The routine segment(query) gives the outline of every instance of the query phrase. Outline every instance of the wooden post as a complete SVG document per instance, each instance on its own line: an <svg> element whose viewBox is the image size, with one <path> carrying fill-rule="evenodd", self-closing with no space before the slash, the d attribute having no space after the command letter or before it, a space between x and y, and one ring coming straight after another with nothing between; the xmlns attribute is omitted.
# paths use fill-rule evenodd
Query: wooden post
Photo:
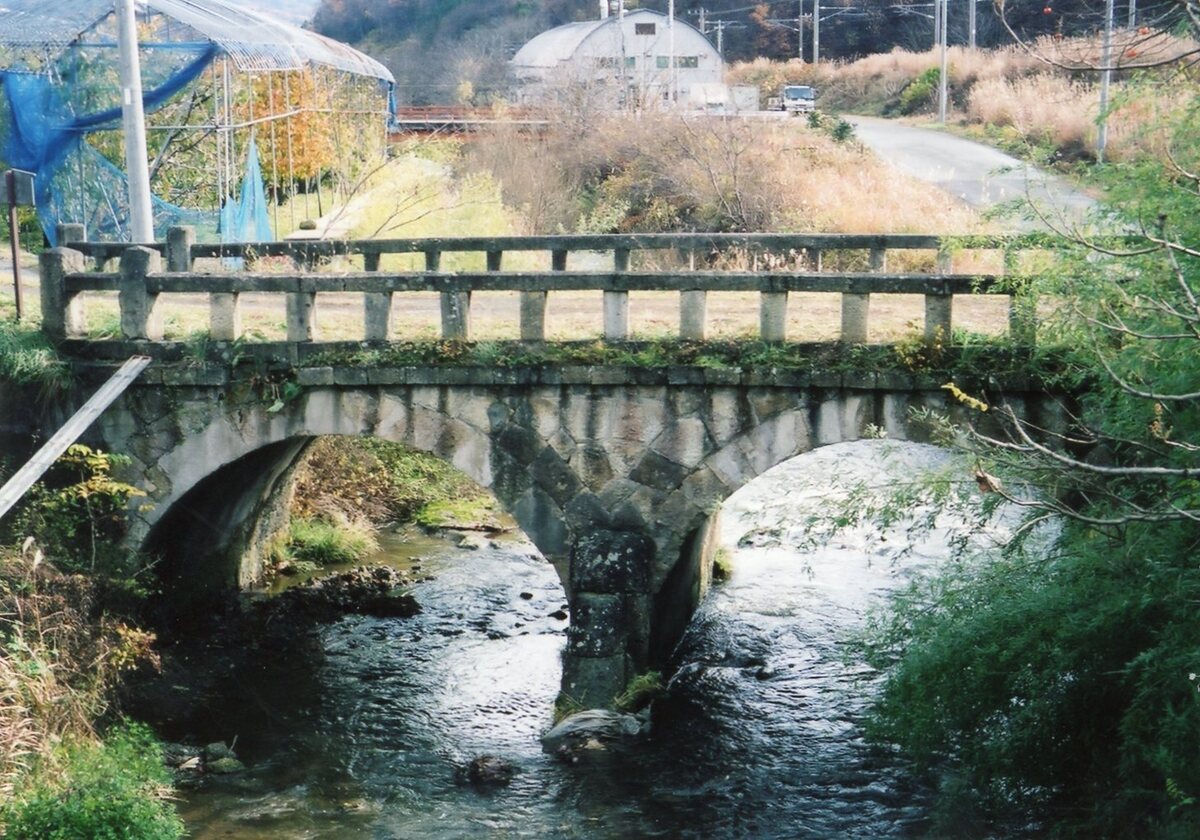
<svg viewBox="0 0 1200 840"><path fill-rule="evenodd" d="M39 265L42 319L42 331L52 338L61 339L84 335L86 328L83 295L68 295L65 286L65 278L68 274L81 273L85 270L85 258L82 253L67 248L59 247L39 253Z"/></svg>
<svg viewBox="0 0 1200 840"><path fill-rule="evenodd" d="M139 246L132 246L125 249L120 260L119 302L122 335L125 339L160 341L163 337L163 322L157 294L148 292L146 280L149 275L159 273L162 261L160 254L155 250Z"/></svg>
<svg viewBox="0 0 1200 840"><path fill-rule="evenodd" d="M760 333L762 341L772 343L783 343L786 339L786 331L788 292L760 292Z"/></svg>
<svg viewBox="0 0 1200 840"><path fill-rule="evenodd" d="M925 317L924 336L927 341L936 341L949 342L951 337L953 300L953 295L925 295ZM953 256L951 252L942 246L937 253L937 274L948 274L952 269Z"/></svg>
<svg viewBox="0 0 1200 840"><path fill-rule="evenodd" d="M603 309L604 337L606 341L626 341L629 337L629 312L628 291L603 291ZM630 263L630 248L616 248L614 252L614 269L618 272L628 272Z"/></svg>
<svg viewBox="0 0 1200 840"><path fill-rule="evenodd" d="M166 258L167 272L190 272L193 268L193 261L191 249L196 240L196 233L194 228L190 226L174 226L168 229L166 241Z"/></svg>

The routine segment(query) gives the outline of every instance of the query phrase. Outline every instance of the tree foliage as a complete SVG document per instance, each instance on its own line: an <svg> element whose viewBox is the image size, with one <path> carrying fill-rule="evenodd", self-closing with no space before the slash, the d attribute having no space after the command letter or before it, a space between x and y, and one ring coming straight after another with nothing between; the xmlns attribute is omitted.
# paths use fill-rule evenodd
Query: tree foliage
<svg viewBox="0 0 1200 840"><path fill-rule="evenodd" d="M905 591L867 634L866 653L888 676L870 729L876 738L897 744L923 767L939 769L948 793L944 830L961 837L976 816L1033 812L1040 825L1070 836L1183 837L1200 833L1200 765L1195 758L1200 736L1200 565L1200 228L1196 214L1200 181L1200 109L1194 99L1161 137L1162 157L1104 169L1112 207L1105 231L1063 236L1055 270L1040 281L1039 291L1062 306L1042 336L1069 348L1081 396L1064 427L1035 426L993 395L1007 421L1005 434L974 432L968 439L980 488L1021 504L1035 520L1051 515L1062 523L1061 536L1048 554L1018 543L989 560L957 563ZM1005 488L1039 487L1038 497L1022 496Z"/></svg>

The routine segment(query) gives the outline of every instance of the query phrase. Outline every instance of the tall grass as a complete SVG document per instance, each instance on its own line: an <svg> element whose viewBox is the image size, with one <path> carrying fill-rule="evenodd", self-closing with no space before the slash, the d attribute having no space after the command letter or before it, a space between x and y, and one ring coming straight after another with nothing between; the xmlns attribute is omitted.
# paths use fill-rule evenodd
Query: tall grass
<svg viewBox="0 0 1200 840"><path fill-rule="evenodd" d="M70 383L70 372L45 336L36 327L13 321L0 321L0 380L23 385L38 385L45 391L56 391L65 389Z"/></svg>
<svg viewBox="0 0 1200 840"><path fill-rule="evenodd" d="M286 553L290 558L298 561L320 565L341 564L362 561L380 548L373 527L362 518L352 519L342 514L334 513L322 518L293 518L289 525Z"/></svg>
<svg viewBox="0 0 1200 840"><path fill-rule="evenodd" d="M64 771L54 747L65 740L86 740L94 737L93 722L107 711L112 691L122 672L145 660L155 661L151 648L153 636L111 618L93 619L97 595L94 582L80 577L62 577L45 565L38 554L30 557L10 551L0 553L0 642L5 652L0 658L0 801L10 795L35 768L43 777Z"/></svg>
<svg viewBox="0 0 1200 840"><path fill-rule="evenodd" d="M948 82L952 115L963 122L988 127L1010 142L1035 147L1050 146L1069 158L1095 157L1099 112L1096 68L1101 63L1102 45L1098 37L1057 38L1047 35L1025 45L1014 45L988 50L951 47L948 52ZM1194 95L1194 85L1172 60L1198 49L1196 42L1164 32L1119 30L1113 47L1116 69L1105 157L1118 160L1161 153L1160 142L1154 131ZM848 62L827 62L815 68L796 60L780 63L760 59L731 67L732 82L755 84L768 93L786 82L813 84L821 90L820 106L824 109L882 114L901 112L905 94L920 77L940 65L940 54L934 50L915 52L898 49ZM1142 64L1164 64L1162 68L1144 73L1134 72ZM925 113L932 114L936 99L924 103Z"/></svg>

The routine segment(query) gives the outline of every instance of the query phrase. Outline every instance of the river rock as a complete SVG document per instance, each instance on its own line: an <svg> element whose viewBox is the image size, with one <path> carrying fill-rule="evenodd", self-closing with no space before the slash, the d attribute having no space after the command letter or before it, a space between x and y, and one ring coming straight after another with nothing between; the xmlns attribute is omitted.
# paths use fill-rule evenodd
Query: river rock
<svg viewBox="0 0 1200 840"><path fill-rule="evenodd" d="M515 773L515 769L511 762L495 756L484 755L475 758L469 763L466 773L467 780L474 785L484 787L496 787L509 785Z"/></svg>
<svg viewBox="0 0 1200 840"><path fill-rule="evenodd" d="M643 732L643 724L635 716L602 709L589 709L568 716L541 737L543 750L571 762L578 761L580 754L586 752L600 752L636 737Z"/></svg>
<svg viewBox="0 0 1200 840"><path fill-rule="evenodd" d="M204 747L202 753L206 762L211 763L224 758L236 758L234 751L223 742L215 742L209 744Z"/></svg>
<svg viewBox="0 0 1200 840"><path fill-rule="evenodd" d="M214 761L208 762L205 766L206 771L213 774L225 775L242 772L246 769L244 764L236 758L230 757L223 757Z"/></svg>
<svg viewBox="0 0 1200 840"><path fill-rule="evenodd" d="M488 546L488 541L483 537L476 533L463 533L457 543L457 547L468 550L478 550Z"/></svg>

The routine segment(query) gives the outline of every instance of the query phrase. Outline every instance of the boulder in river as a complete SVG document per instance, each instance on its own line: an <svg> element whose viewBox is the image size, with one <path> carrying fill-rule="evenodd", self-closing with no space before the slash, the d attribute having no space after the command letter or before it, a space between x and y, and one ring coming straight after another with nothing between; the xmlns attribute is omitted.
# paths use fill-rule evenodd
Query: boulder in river
<svg viewBox="0 0 1200 840"><path fill-rule="evenodd" d="M515 769L511 762L495 756L484 755L473 758L466 768L466 779L473 785L480 787L497 787L509 785L515 773Z"/></svg>
<svg viewBox="0 0 1200 840"><path fill-rule="evenodd" d="M563 719L542 737L543 750L572 763L577 762L582 754L589 752L603 752L627 742L643 733L643 722L633 715L602 709L589 709L571 715Z"/></svg>

